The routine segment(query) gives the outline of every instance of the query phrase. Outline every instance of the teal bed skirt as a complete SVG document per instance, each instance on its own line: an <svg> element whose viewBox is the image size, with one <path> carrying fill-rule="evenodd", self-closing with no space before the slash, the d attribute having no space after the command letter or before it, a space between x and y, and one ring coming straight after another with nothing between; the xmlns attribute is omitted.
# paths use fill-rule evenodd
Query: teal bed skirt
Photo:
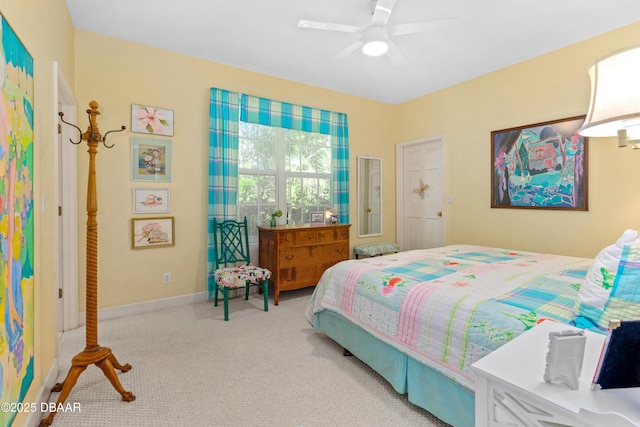
<svg viewBox="0 0 640 427"><path fill-rule="evenodd" d="M398 393L407 394L410 402L425 409L443 421L455 427L474 427L475 400L473 391L461 386L439 372L418 362L395 348L377 339L367 332L363 330L336 314L326 310L316 314L314 329L324 333L373 369L389 382Z"/></svg>

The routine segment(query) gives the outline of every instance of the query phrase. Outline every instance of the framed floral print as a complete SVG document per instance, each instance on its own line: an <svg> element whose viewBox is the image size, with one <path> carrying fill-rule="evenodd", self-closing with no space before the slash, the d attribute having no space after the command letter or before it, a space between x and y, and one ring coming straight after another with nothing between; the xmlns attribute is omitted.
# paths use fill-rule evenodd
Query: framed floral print
<svg viewBox="0 0 640 427"><path fill-rule="evenodd" d="M174 114L173 110L166 109L138 104L132 104L131 114L132 114L131 120L132 122L131 128L132 132L156 135L165 136L173 136Z"/></svg>
<svg viewBox="0 0 640 427"><path fill-rule="evenodd" d="M133 137L131 143L131 180L138 181L171 182L171 140L162 140L139 138Z"/></svg>

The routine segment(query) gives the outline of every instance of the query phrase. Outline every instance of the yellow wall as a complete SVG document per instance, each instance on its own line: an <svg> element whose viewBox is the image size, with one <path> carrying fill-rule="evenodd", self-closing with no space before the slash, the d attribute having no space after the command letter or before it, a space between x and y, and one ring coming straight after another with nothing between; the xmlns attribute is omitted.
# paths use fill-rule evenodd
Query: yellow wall
<svg viewBox="0 0 640 427"><path fill-rule="evenodd" d="M350 192L356 194L356 155L367 154L384 158L385 200L389 201L384 208L384 237L394 239L395 232L394 181L394 147L390 125L393 106L199 59L99 35L91 32L76 30L76 96L80 118L89 101L96 100L101 106L99 125L102 132L125 125L130 128L131 103L150 105L174 110L174 134L172 141L173 178L170 184L135 181L130 181L130 137L148 137L130 132L110 136L114 149L100 148L97 158L99 251L99 304L101 308L206 291L206 241L209 104L209 88L217 87L348 114L350 139ZM130 230L132 187L164 187L171 188L171 216L175 217L176 247L132 250ZM86 235L84 225L88 155L84 151L78 154L79 205L80 271L80 311L84 311L84 251ZM352 197L350 216L354 225L351 229L352 245L358 240L355 223L355 197ZM163 272L172 272L172 283L167 285L162 282Z"/></svg>
<svg viewBox="0 0 640 427"><path fill-rule="evenodd" d="M598 251L617 239L626 228L640 228L640 197L636 185L640 180L640 152L617 148L615 138L593 138L589 141L588 182L589 212L512 209L490 209L491 131L585 114L589 103L590 87L587 69L591 63L608 53L640 42L640 22L606 34L460 84L400 105L394 112L394 139L399 142L440 134L445 135L445 154L446 194L452 195L453 203L445 205L447 244L467 243L588 257L594 257Z"/></svg>
<svg viewBox="0 0 640 427"><path fill-rule="evenodd" d="M56 356L55 287L55 262L57 254L54 246L57 220L57 190L55 185L57 172L57 108L54 104L54 68L53 61L57 61L61 71L70 83L74 77L73 26L64 0L39 1L35 0L14 1L0 0L0 11L33 57L34 61L35 94L34 109L34 159L35 167L34 176L35 248L34 261L35 303L34 324L35 332L34 379L24 401L33 403ZM13 425L22 425L27 414L19 414Z"/></svg>

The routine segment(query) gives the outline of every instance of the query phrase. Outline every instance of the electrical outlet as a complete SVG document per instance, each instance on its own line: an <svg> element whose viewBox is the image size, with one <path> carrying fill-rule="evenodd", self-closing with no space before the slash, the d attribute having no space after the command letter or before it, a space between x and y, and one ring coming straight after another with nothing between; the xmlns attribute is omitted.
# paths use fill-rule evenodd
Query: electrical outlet
<svg viewBox="0 0 640 427"><path fill-rule="evenodd" d="M169 272L165 272L163 275L163 282L164 284L168 284L171 283L171 273Z"/></svg>

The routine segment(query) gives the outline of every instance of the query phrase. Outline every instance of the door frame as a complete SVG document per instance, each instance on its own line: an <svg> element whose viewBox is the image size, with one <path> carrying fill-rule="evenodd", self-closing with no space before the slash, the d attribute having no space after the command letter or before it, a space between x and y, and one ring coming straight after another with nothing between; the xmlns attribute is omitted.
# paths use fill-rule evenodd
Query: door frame
<svg viewBox="0 0 640 427"><path fill-rule="evenodd" d="M404 187L405 187L403 170L404 160L404 151L407 147L426 144L434 142L439 142L441 147L440 154L440 176L443 187L441 192L443 200L441 201L443 214L441 222L441 230L443 242L446 242L446 223L445 200L445 192L446 184L444 180L445 176L444 152L445 150L445 139L444 135L437 135L429 137L423 138L403 142L396 144L396 237L400 250L404 250Z"/></svg>
<svg viewBox="0 0 640 427"><path fill-rule="evenodd" d="M61 123L58 112L64 113L65 120L71 123L77 123L77 105L72 90L55 60L53 66L54 89L55 139L61 145L57 151L63 157L54 163L61 166L56 175L59 181L55 207L62 206L62 234L56 226L56 248L61 244L62 250L57 254L56 267L62 274L56 274L56 290L54 298L58 299L57 289L62 289L63 297L63 319L62 332L77 328L79 324L78 305L78 211L77 178L77 147L68 140L78 140L77 131L70 126ZM58 124L62 125L58 136Z"/></svg>

